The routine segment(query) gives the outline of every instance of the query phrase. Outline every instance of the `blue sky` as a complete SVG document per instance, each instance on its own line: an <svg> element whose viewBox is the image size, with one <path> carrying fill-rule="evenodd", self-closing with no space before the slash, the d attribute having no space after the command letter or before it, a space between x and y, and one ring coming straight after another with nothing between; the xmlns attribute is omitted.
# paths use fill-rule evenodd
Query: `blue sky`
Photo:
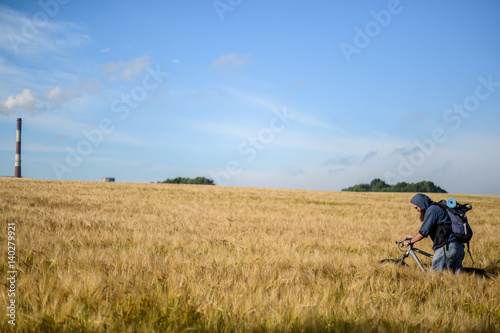
<svg viewBox="0 0 500 333"><path fill-rule="evenodd" d="M123 182L154 182L168 178L206 176L220 185L320 190L336 190L380 178L390 183L429 180L453 193L500 194L500 38L500 3L496 1L290 1L236 0L96 1L42 0L38 1L0 1L0 175L11 176L14 172L16 118L23 118L22 173L25 178L96 181L107 175Z"/></svg>

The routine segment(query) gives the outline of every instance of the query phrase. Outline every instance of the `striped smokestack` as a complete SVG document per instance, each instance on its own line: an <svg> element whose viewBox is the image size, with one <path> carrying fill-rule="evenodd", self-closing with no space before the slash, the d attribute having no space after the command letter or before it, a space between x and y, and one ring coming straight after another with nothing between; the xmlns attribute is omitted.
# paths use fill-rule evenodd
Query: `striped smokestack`
<svg viewBox="0 0 500 333"><path fill-rule="evenodd" d="M21 178L21 135L22 119L18 117L17 121L16 142L16 146L15 167L15 177Z"/></svg>

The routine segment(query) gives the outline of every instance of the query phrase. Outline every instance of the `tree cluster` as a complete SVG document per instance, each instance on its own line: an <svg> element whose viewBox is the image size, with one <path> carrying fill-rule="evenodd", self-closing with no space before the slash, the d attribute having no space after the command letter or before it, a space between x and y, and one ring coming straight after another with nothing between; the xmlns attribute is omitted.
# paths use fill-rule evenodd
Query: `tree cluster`
<svg viewBox="0 0 500 333"><path fill-rule="evenodd" d="M171 179L167 179L164 181L158 181L157 183L179 184L188 184L207 185L215 185L214 181L211 179L204 177L197 177L193 179L192 178L182 177L176 177L178 178Z"/></svg>
<svg viewBox="0 0 500 333"><path fill-rule="evenodd" d="M414 192L437 193L446 193L448 192L436 185L430 181L423 181L415 183L411 183L401 182L394 185L389 185L380 179L376 178L369 184L360 184L352 186L342 190L342 191L363 192Z"/></svg>

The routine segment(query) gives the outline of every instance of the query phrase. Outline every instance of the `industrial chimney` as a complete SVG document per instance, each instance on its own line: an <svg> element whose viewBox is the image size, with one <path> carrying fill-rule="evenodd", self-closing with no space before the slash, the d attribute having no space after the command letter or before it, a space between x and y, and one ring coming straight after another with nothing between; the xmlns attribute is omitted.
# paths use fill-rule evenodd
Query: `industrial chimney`
<svg viewBox="0 0 500 333"><path fill-rule="evenodd" d="M15 166L15 177L20 178L21 176L21 134L22 120L21 118L17 118L17 122L16 141L16 145Z"/></svg>

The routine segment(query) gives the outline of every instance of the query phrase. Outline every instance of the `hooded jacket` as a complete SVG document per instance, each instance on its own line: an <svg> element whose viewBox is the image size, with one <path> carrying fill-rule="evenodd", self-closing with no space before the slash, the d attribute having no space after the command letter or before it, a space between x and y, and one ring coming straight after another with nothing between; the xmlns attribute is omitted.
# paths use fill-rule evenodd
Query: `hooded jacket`
<svg viewBox="0 0 500 333"><path fill-rule="evenodd" d="M430 236L433 242L433 251L456 239L451 230L451 220L448 215L448 214L444 209L437 205L433 205L434 202L427 196L419 193L412 198L410 202L420 208L424 213L424 219L421 227L419 231L420 234L425 237Z"/></svg>

